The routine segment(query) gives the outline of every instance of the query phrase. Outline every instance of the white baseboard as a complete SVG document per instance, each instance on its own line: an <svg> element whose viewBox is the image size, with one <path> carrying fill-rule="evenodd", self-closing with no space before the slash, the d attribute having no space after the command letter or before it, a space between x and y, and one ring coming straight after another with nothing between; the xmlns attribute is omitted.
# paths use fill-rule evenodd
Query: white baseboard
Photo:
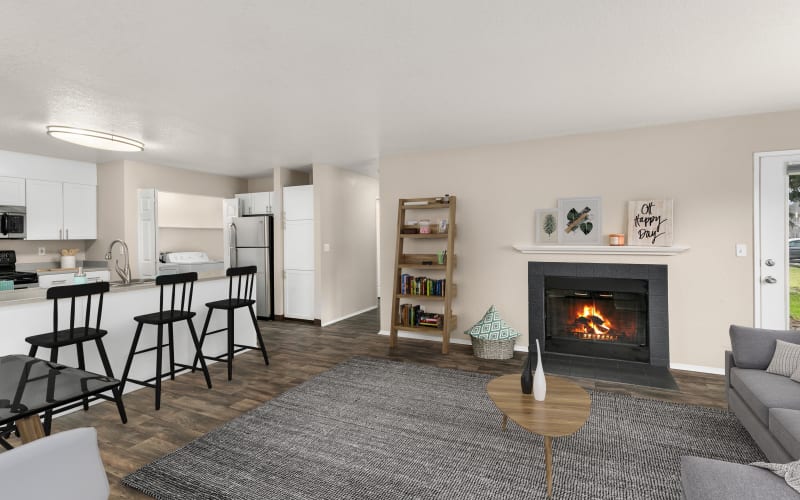
<svg viewBox="0 0 800 500"><path fill-rule="evenodd" d="M693 365L677 363L670 363L670 369L679 370L707 373L721 375L725 374L724 368L720 368L710 367L698 365Z"/></svg>
<svg viewBox="0 0 800 500"><path fill-rule="evenodd" d="M352 313L347 315L321 324L322 328L338 322L358 315L372 310L377 309L377 305L358 311Z"/></svg>
<svg viewBox="0 0 800 500"><path fill-rule="evenodd" d="M441 343L441 335L433 333L429 335L414 332L398 331L398 337L431 341ZM449 342L453 344L472 345L470 340L458 338L451 338ZM377 333L380 335L387 336L391 333L387 330L382 330Z"/></svg>

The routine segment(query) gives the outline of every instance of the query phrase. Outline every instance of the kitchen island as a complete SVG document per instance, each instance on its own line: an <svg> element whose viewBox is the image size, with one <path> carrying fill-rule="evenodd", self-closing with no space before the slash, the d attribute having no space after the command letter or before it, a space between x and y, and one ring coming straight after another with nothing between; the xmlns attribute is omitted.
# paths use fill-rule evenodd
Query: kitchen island
<svg viewBox="0 0 800 500"><path fill-rule="evenodd" d="M101 327L109 332L103 339L115 377L121 377L136 327L134 316L158 311L160 288L152 281L136 281L128 285L112 284L110 291L104 297ZM31 346L24 339L29 336L52 331L53 303L46 299L46 289L30 288L11 291L0 292L0 355L27 354ZM207 313L205 303L226 298L228 293L228 279L223 275L202 276L195 284L191 310L198 314L192 319L199 338ZM192 364L195 352L186 322L175 323L175 362ZM236 311L236 344L258 345L247 308L243 308ZM155 376L156 352L152 351L135 356L129 377L142 380ZM208 336L202 348L205 355L217 355L226 351L226 332ZM105 373L94 345L86 345L86 371ZM78 367L75 347L67 347L59 350L59 364ZM59 329L69 328L69 300L59 300ZM146 326L142 333L139 349L155 345L156 327ZM217 330L226 326L225 314L213 315L209 331ZM84 324L85 299L76 300L76 324ZM164 365L162 372L168 371L168 355L165 347L163 358ZM135 384L126 384L125 393L142 388ZM39 350L38 357L49 360L49 350ZM92 322L95 321L97 300L92 300ZM165 307L168 307L170 286L165 289ZM202 373L198 371L195 375L202 378Z"/></svg>

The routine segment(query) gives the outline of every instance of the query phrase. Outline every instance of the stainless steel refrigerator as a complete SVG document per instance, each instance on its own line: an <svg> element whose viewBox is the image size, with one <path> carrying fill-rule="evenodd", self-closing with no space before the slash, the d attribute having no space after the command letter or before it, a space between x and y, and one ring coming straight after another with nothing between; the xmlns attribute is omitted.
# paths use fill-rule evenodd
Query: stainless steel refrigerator
<svg viewBox="0 0 800 500"><path fill-rule="evenodd" d="M268 215L256 216L233 217L228 228L229 240L229 261L231 267L240 267L253 265L257 267L256 284L256 313L259 319L273 319L274 304L273 289L274 284L273 265L273 215Z"/></svg>

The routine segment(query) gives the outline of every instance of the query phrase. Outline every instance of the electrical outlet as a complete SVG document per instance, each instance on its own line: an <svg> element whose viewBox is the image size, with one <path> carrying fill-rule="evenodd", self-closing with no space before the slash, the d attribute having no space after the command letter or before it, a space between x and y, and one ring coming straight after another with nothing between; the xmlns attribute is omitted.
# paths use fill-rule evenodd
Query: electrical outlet
<svg viewBox="0 0 800 500"><path fill-rule="evenodd" d="M38 247L38 254L39 256L43 256L46 255L46 248L44 247Z"/></svg>
<svg viewBox="0 0 800 500"><path fill-rule="evenodd" d="M326 243L324 243L323 246L323 252L330 252L330 244Z"/></svg>
<svg viewBox="0 0 800 500"><path fill-rule="evenodd" d="M740 243L735 245L735 250L737 258L738 257L743 257L747 256L747 245L743 243Z"/></svg>

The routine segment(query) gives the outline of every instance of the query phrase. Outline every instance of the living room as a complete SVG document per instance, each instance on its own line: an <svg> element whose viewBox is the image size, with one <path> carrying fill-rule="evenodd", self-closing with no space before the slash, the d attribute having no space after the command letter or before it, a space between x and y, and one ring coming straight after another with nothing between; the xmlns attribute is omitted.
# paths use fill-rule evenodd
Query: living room
<svg viewBox="0 0 800 500"><path fill-rule="evenodd" d="M76 5L45 1L2 5L0 151L82 164L99 195L92 238L10 239L3 248L18 251L17 271L42 267L65 245L116 280L113 259L134 256L117 283L76 281L47 290L0 290L0 318L8 331L0 350L0 465L13 498L480 498L798 498L800 463L800 336L790 326L790 258L789 177L800 172L800 99L797 94L800 6L787 0L686 3L622 0L600 3L547 1L370 3L348 0L327 3L147 1L130 4L93 0ZM137 189L160 188L217 198L274 190L275 317L255 317L250 266L231 263L224 275L144 278L139 270L142 201ZM637 316L644 340L627 343L632 358L565 354L556 350L548 321L554 316L546 286L579 276L605 280L593 293L606 300L644 287ZM311 320L284 318L285 298L283 189L311 183L330 188L314 199L314 249L317 271ZM629 227L631 201L669 206L670 243L634 246ZM105 308L101 326L98 301L78 296L78 322L106 342L112 370L104 370L102 351L56 334L77 317L68 297L89 289ZM135 145L129 153L58 142L47 126L73 126L95 139ZM620 333L594 311L572 322L598 325L579 334L602 352ZM434 328L404 323L396 308L419 303L445 320ZM406 293L401 272L434 276L442 290L428 294ZM536 234L543 211L559 216L557 242L543 242ZM36 181L40 174L0 162L0 176ZM172 228L174 250L190 244L197 229ZM565 200L588 200L583 213L561 220ZM583 220L584 244L557 243ZM502 338L473 336L484 329L505 339L501 353L480 348ZM2 234L18 214L2 206ZM65 186L70 173L47 168ZM123 253L112 249L120 238L132 247ZM622 315L632 309L629 302L614 300ZM222 225L213 227L213 244L219 246ZM619 295L604 287L626 280Z"/></svg>

